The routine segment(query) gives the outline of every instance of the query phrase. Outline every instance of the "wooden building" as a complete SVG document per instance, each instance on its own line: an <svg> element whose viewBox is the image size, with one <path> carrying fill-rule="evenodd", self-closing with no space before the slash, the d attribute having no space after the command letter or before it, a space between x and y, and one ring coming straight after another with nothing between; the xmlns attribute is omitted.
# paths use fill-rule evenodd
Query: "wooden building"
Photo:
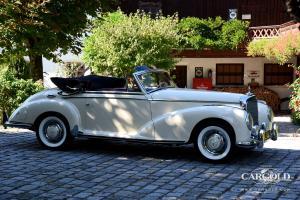
<svg viewBox="0 0 300 200"><path fill-rule="evenodd" d="M127 13L134 12L139 9L153 12L161 10L164 15L171 15L178 12L179 17L182 18L190 16L204 18L220 16L224 19L228 19L235 16L239 19L249 20L251 22L250 26L278 25L292 20L286 11L285 2L284 0L122 0L120 5L122 10Z"/></svg>
<svg viewBox="0 0 300 200"><path fill-rule="evenodd" d="M204 84L209 80L214 87L244 87L253 82L265 87L277 93L280 99L289 99L290 91L286 84L293 81L295 77L292 67L281 66L274 61L261 57L251 57L247 56L246 48L242 46L238 50L228 50L221 51L211 50L196 51L192 49L185 49L179 56L177 64L171 72L176 78L177 86L182 87L195 88L195 82L201 85L201 78L197 80L197 75L201 75ZM224 19L235 19L246 20L250 22L249 35L249 40L265 38L273 38L288 32L297 32L299 35L299 23L293 22L286 10L285 4L285 0L123 0L121 3L121 9L126 13L136 12L138 9L154 14L161 12L165 15L170 15L177 13L182 18L191 16L193 17L204 18L220 16ZM288 101L284 101L281 105L282 110L288 109ZM289 63L292 64L299 64L299 58L294 57Z"/></svg>

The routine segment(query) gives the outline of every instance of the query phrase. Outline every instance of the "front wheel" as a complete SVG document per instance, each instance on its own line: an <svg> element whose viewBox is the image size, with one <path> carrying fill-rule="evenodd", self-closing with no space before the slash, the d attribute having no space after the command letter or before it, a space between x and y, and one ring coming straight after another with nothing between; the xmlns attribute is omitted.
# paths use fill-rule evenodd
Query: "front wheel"
<svg viewBox="0 0 300 200"><path fill-rule="evenodd" d="M65 120L60 118L56 116L47 116L40 121L37 128L37 133L36 131L37 138L40 144L49 148L56 149L61 148L65 146L70 143L71 139L72 139L69 132L68 124Z"/></svg>
<svg viewBox="0 0 300 200"><path fill-rule="evenodd" d="M233 151L234 143L232 135L231 137L230 128L229 130L226 126L212 125L208 125L198 131L198 135L197 135L195 143L195 147L203 157L209 160L214 161L219 161L228 159L231 155Z"/></svg>

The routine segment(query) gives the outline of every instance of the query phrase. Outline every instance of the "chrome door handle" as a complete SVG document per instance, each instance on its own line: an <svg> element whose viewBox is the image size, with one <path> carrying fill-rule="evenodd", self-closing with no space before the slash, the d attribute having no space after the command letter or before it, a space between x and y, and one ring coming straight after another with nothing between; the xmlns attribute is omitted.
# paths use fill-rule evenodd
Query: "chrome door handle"
<svg viewBox="0 0 300 200"><path fill-rule="evenodd" d="M49 98L55 98L56 96L57 95L49 94L46 96Z"/></svg>

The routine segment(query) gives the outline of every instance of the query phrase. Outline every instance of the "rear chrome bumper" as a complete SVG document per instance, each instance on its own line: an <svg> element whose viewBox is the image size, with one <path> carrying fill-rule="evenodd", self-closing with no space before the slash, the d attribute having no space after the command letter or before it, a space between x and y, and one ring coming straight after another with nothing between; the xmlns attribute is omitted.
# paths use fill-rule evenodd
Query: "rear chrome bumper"
<svg viewBox="0 0 300 200"><path fill-rule="evenodd" d="M12 122L8 121L3 125L5 129L6 128L9 127L21 128L28 129L32 130L33 126L32 124L28 124L19 122Z"/></svg>
<svg viewBox="0 0 300 200"><path fill-rule="evenodd" d="M254 126L251 131L251 140L248 142L240 142L236 144L240 147L248 148L252 148L256 147L261 148L264 146L265 141L266 141L269 139L276 141L278 137L278 127L276 123L272 123L272 127L271 130L266 130L266 128L264 124L261 126L257 126L259 125Z"/></svg>

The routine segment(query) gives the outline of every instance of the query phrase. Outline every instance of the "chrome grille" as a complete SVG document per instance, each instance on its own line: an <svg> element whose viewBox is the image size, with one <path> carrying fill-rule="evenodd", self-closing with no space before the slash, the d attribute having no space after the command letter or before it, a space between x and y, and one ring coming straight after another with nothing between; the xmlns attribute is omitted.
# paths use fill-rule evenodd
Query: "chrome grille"
<svg viewBox="0 0 300 200"><path fill-rule="evenodd" d="M247 107L246 105L247 113L248 111L251 115L253 119L254 125L258 125L258 106L256 97L252 97L248 99L247 102Z"/></svg>

